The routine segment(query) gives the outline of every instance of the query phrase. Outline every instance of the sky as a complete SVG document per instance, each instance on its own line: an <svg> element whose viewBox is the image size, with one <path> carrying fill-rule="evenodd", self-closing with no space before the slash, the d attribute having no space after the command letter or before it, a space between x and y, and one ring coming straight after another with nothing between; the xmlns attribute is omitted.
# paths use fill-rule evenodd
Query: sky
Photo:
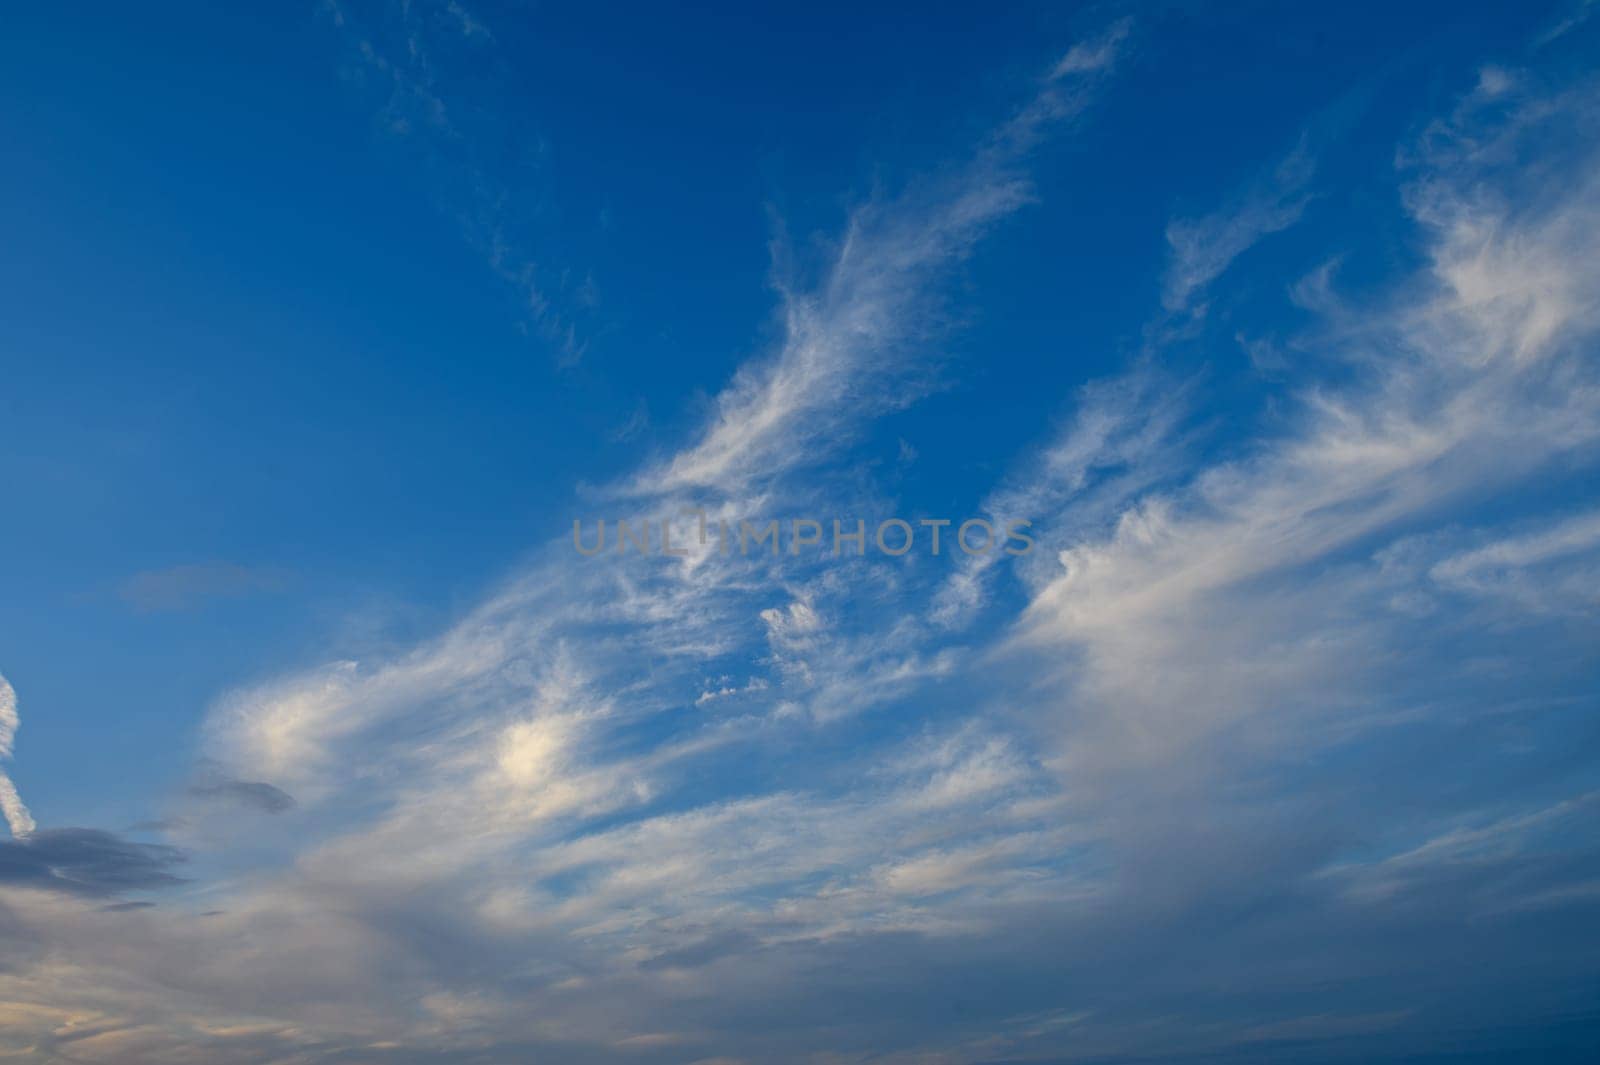
<svg viewBox="0 0 1600 1065"><path fill-rule="evenodd" d="M298 3L17 7L0 49L0 1062L246 1065L997 1065L1001 1063L1592 1062L1600 1045L1600 19L1594 3L695 5L319 0ZM777 549L739 539L777 521ZM621 520L650 545L618 547Z"/></svg>

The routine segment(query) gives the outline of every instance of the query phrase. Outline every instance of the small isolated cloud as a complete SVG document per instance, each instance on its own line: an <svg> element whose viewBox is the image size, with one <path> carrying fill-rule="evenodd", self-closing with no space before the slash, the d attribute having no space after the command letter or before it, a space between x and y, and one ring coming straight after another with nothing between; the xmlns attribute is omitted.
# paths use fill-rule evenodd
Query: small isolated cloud
<svg viewBox="0 0 1600 1065"><path fill-rule="evenodd" d="M282 588L285 581L283 573L222 562L205 562L188 564L137 573L122 584L118 594L127 603L143 613L194 609L211 600L274 592Z"/></svg>
<svg viewBox="0 0 1600 1065"><path fill-rule="evenodd" d="M174 847L133 842L106 831L84 828L68 828L36 831L25 839L0 842L0 884L52 890L76 895L96 897L113 896L123 892L170 887L183 881L171 871L187 859L182 851Z"/></svg>
<svg viewBox="0 0 1600 1065"><path fill-rule="evenodd" d="M765 679L758 677L751 679L749 683L742 687L735 687L725 684L702 691L695 701L695 706L702 706L722 699L764 691L768 689L769 685Z"/></svg>

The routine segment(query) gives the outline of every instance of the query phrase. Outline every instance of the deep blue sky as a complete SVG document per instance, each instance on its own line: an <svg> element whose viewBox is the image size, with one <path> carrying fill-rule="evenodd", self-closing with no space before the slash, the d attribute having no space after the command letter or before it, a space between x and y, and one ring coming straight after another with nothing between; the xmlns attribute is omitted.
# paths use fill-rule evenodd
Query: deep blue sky
<svg viewBox="0 0 1600 1065"><path fill-rule="evenodd" d="M328 1062L392 1034L394 1061L496 1061L554 1046L557 1060L790 1061L1070 1060L1198 1052L1242 1059L1286 1039L1331 1061L1450 1051L1479 1023L1487 1045L1589 1040L1595 918L1596 461L1595 30L1587 3L927 5L338 4L32 6L7 14L0 64L0 665L22 717L6 772L40 828L0 868L72 868L73 829L99 830L165 914L246 913L222 947L155 922L128 935L130 957L240 951L282 923L384 967L411 958L403 988L352 970L315 992L363 1017L330 1023L278 987L130 1007L107 992L116 964L83 947L70 989L0 986L0 1024L35 1061L59 1061L32 1008L140 1016L153 1032L105 1053L271 1061L303 1031ZM688 502L755 517L1027 516L1041 549L991 569L954 556L700 568L578 559L567 545L573 519L672 513ZM1103 993L1046 959L940 945L984 927L1006 945L1032 921L1087 958L1113 958L1125 924L1151 924ZM670 835L652 864L729 870L642 903L599 870ZM755 987L808 1024L841 1006L811 965L860 966L859 1008L827 1030L771 1036ZM482 789L510 804L430 859L438 811ZM339 877L416 850L418 885L403 898ZM1000 989L949 1015L942 965L962 965ZM29 944L52 941L53 888L18 887ZM628 1016L612 1025L565 1000L575 972ZM215 1045L178 1015L252 1024L250 1043ZM1435 956L1421 976L1360 992L1363 975ZM188 886L159 888L165 845L186 855ZM72 906L125 890L56 885ZM518 1012L572 1014L569 1025L518 1027ZM1196 926L1252 960L1230 968ZM318 965L312 945L261 967ZM739 824L679 839L697 816Z"/></svg>

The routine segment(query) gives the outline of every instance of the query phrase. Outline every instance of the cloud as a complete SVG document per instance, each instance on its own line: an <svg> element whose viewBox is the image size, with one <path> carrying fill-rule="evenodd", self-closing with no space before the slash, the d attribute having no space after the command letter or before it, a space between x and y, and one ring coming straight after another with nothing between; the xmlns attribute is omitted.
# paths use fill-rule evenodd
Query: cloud
<svg viewBox="0 0 1600 1065"><path fill-rule="evenodd" d="M1543 47L1562 37L1583 25L1593 14L1594 0L1573 0L1568 6L1567 12L1556 20L1549 28L1537 35L1534 41L1535 47Z"/></svg>
<svg viewBox="0 0 1600 1065"><path fill-rule="evenodd" d="M36 824L10 777L0 768L0 811L13 837L22 839L34 831ZM4 676L0 674L0 761L9 759L13 753L15 733L21 724L15 691Z"/></svg>
<svg viewBox="0 0 1600 1065"><path fill-rule="evenodd" d="M1074 45L1053 69L1052 78L1059 79L1073 75L1109 70L1119 58L1125 41L1132 27L1132 19L1125 18L1116 22L1096 38Z"/></svg>
<svg viewBox="0 0 1600 1065"><path fill-rule="evenodd" d="M262 782L221 779L209 779L192 785L188 788L188 795L201 799L226 802L272 814L282 813L293 808L296 802L289 794L272 785Z"/></svg>
<svg viewBox="0 0 1600 1065"><path fill-rule="evenodd" d="M718 400L719 414L694 445L634 478L625 489L657 496L706 487L731 493L716 512L736 519L760 511L760 491L732 494L827 452L826 437L842 438L861 420L909 401L919 393L909 347L937 301L931 290L941 270L959 260L991 225L1030 197L1019 164L1049 124L1079 111L1095 79L1087 74L1050 79L950 177L919 185L894 202L869 205L856 212L823 284L813 291L785 293L789 336L776 357L745 366ZM496 721L527 676L550 668L535 648L548 647L564 629L582 628L591 655L607 658L608 626L625 626L632 640L642 623L668 657L729 651L739 640L728 634L745 602L729 589L753 590L763 582L760 560L721 559L705 548L678 569L642 575L601 566L573 572L563 556L549 557L442 637L386 663L345 661L232 696L209 723L214 752L231 773L281 782L307 804L317 804L338 785L326 771L341 744L371 743L379 725L425 708L470 733L473 713ZM834 673L814 691L814 705L840 709L874 692L897 689L923 672L945 669L942 658L897 652L880 643L838 656L855 674Z"/></svg>
<svg viewBox="0 0 1600 1065"><path fill-rule="evenodd" d="M1238 201L1214 213L1192 219L1177 219L1170 223L1165 234L1171 252L1164 279L1162 301L1168 312L1187 311L1203 288L1220 276L1237 257L1268 235L1287 228L1299 220L1310 198L1305 191L1314 174L1314 162L1305 144L1301 143L1268 174L1242 195Z"/></svg>
<svg viewBox="0 0 1600 1065"><path fill-rule="evenodd" d="M1026 521L1036 546L1012 564L1034 588L1055 576L1055 554L1086 528L1107 523L1128 500L1185 469L1182 431L1193 389L1173 380L1146 362L1126 373L1082 386L1058 434L1047 446L1027 458L981 503L981 511L996 528L1009 528L1013 522ZM964 556L940 589L930 616L949 628L970 622L987 598L989 584L1002 558L998 555Z"/></svg>
<svg viewBox="0 0 1600 1065"><path fill-rule="evenodd" d="M126 580L119 589L119 595L126 603L143 612L194 610L210 601L280 591L285 583L285 576L279 571L253 568L225 562L205 562L179 565L165 569L140 572Z"/></svg>
<svg viewBox="0 0 1600 1065"><path fill-rule="evenodd" d="M323 0L323 11L350 46L349 74L381 101L378 116L386 131L416 148L425 177L431 179L441 211L459 221L465 239L516 297L527 328L550 346L560 367L580 362L586 347L579 313L595 304L594 279L569 265L551 265L556 237L548 223L549 188L528 178L547 169L543 139L520 128L507 128L495 118L505 112L495 37L480 18L457 0L385 3L376 17L366 18L345 0ZM509 167L495 154L517 144L517 157Z"/></svg>
<svg viewBox="0 0 1600 1065"><path fill-rule="evenodd" d="M13 754L15 734L20 724L20 719L15 692L11 685L0 674L0 758L8 758Z"/></svg>
<svg viewBox="0 0 1600 1065"><path fill-rule="evenodd" d="M651 422L648 404L642 397L634 407L626 420L608 433L608 438L615 443L627 442L636 438L649 429Z"/></svg>
<svg viewBox="0 0 1600 1065"><path fill-rule="evenodd" d="M1124 21L1089 43L1075 47L1029 101L991 134L953 176L912 188L896 201L870 203L855 210L820 283L808 289L781 278L784 341L769 358L745 365L715 400L713 417L694 443L633 479L624 489L631 494L654 494L689 489L732 491L797 466L811 465L844 442L857 420L908 405L929 388L928 361L942 323L937 284L952 267L966 259L990 229L1033 199L1022 164L1047 128L1083 110L1096 79L1109 70L1129 25Z"/></svg>
<svg viewBox="0 0 1600 1065"><path fill-rule="evenodd" d="M117 1062L636 1060L923 1063L1010 1060L1377 1060L1400 1045L1420 1056L1547 1013L1549 990L1592 983L1590 937L1600 852L1578 828L1591 810L1592 625L1580 614L1550 625L1495 589L1512 574L1535 590L1578 576L1595 548L1591 514L1568 506L1506 520L1496 501L1591 466L1600 429L1594 374L1596 182L1591 138L1556 135L1594 99L1579 94L1430 130L1405 179L1427 266L1359 300L1333 300L1301 338L1292 395L1220 446L1193 437L1207 382L1175 378L1151 358L1076 391L1063 424L986 496L986 513L1047 515L1001 634L966 622L1001 603L990 568L901 564L691 555L576 567L566 541L548 548L440 635L388 655L353 656L230 694L215 707L204 739L217 761L207 797L268 807L290 787L300 812L224 838L206 858L228 874L175 892L160 906L102 912L111 894L170 884L180 853L71 829L0 848L0 1039ZM740 450L704 449L723 423L647 474L652 485L728 492L705 507L710 521L771 505L764 483L795 470L756 412L818 408L847 428L886 408L835 383L783 378L788 347L722 409ZM951 195L922 196L935 218L926 257L900 200L837 259L911 264L893 280L848 268L830 314L914 305L950 256ZM853 340L822 362L854 381L878 378L877 350ZM1007 144L1034 135L1067 98L1039 98L996 135ZM838 481L794 479L785 502L837 501ZM1419 596L1471 604L1416 624ZM1096 44L1067 73L1108 68ZM879 503L872 485L848 481L855 502ZM1532 177L1514 163L1540 145Z"/></svg>
<svg viewBox="0 0 1600 1065"><path fill-rule="evenodd" d="M131 842L103 830L76 828L37 830L24 839L0 842L0 884L45 889L79 895L101 897L131 891L170 887L183 882L171 871L186 859L182 852L172 847Z"/></svg>
<svg viewBox="0 0 1600 1065"><path fill-rule="evenodd" d="M1566 612L1580 617L1600 604L1600 513L1591 512L1571 516L1439 557L1428 566L1427 577L1440 588L1474 596L1506 599L1531 614ZM1405 548L1427 548L1422 545L1406 544Z"/></svg>
<svg viewBox="0 0 1600 1065"><path fill-rule="evenodd" d="M1338 865L1320 874L1338 881L1351 895L1366 904L1424 887L1428 879L1457 870L1480 871L1504 866L1518 860L1528 861L1541 844L1547 846L1552 842L1550 834L1572 819L1591 815L1600 793L1588 792L1532 811L1520 811L1485 824L1454 826L1403 851L1369 862Z"/></svg>
<svg viewBox="0 0 1600 1065"><path fill-rule="evenodd" d="M1334 358L1356 371L1348 384L1306 388L1286 435L1262 438L1239 457L1201 470L1183 488L1144 496L1122 511L1110 536L1089 535L1059 553L1059 573L1033 598L1024 623L1026 638L1078 649L1080 694L1115 710L1100 723L1115 733L1083 747L1105 766L1109 750L1164 756L1231 722L1293 702L1305 710L1356 696L1363 660L1381 663L1386 613L1374 605L1383 577L1347 556L1443 509L1532 477L1550 461L1600 439L1591 348L1600 278L1587 247L1600 236L1599 186L1588 176L1593 150L1582 140L1567 141L1560 174L1537 189L1517 188L1527 175L1509 164L1525 141L1545 137L1559 110L1531 104L1497 126L1483 116L1467 128L1429 130L1425 160L1411 178L1405 201L1432 243L1429 271L1389 306L1366 309L1360 334L1333 333ZM1566 102L1580 116L1593 105L1587 98ZM1515 209L1494 189L1518 192Z"/></svg>

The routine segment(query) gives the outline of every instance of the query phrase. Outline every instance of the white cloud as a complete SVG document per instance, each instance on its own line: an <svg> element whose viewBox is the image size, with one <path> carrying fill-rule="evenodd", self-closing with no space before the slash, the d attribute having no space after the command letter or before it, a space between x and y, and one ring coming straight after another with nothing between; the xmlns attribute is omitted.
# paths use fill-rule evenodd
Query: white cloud
<svg viewBox="0 0 1600 1065"><path fill-rule="evenodd" d="M1600 544L1600 512L1590 512L1565 520L1546 530L1507 538L1477 549L1441 560L1430 571L1436 580L1452 583L1470 583L1486 571L1520 569L1588 551Z"/></svg>
<svg viewBox="0 0 1600 1065"><path fill-rule="evenodd" d="M1122 48L1132 28L1132 20L1125 18L1118 21L1097 37L1074 45L1058 63L1052 73L1052 79L1059 79L1073 75L1108 70L1119 59Z"/></svg>
<svg viewBox="0 0 1600 1065"><path fill-rule="evenodd" d="M8 758L13 754L15 734L20 724L20 720L14 688L0 674L0 758Z"/></svg>
<svg viewBox="0 0 1600 1065"><path fill-rule="evenodd" d="M807 290L782 282L784 340L772 357L744 366L715 400L715 413L695 443L633 480L626 490L638 494L700 488L732 490L790 468L809 465L842 444L858 419L908 405L929 387L925 370L942 321L936 287L945 271L966 258L992 226L1031 200L1032 192L1020 163L1049 125L1078 112L1087 102L1087 79L1109 70L1128 25L1123 21L1098 39L1073 49L1031 101L992 134L954 177L913 189L894 202L868 204L855 211L822 282Z"/></svg>
<svg viewBox="0 0 1600 1065"><path fill-rule="evenodd" d="M1013 564L1034 588L1055 576L1054 553L1068 540L1105 523L1129 498L1176 474L1183 453L1180 426L1187 409L1187 387L1144 365L1119 377L1084 385L1065 424L1049 445L1020 465L980 506L996 529L1008 529L1014 521L1031 522L1026 533L1036 541L1025 556L1012 556ZM932 606L932 617L943 626L967 623L985 601L989 582L1004 555L962 556L954 573L945 582Z"/></svg>
<svg viewBox="0 0 1600 1065"><path fill-rule="evenodd" d="M1234 459L1203 468L1185 487L1147 495L1124 510L1109 536L1089 535L1059 553L1059 571L1028 606L1021 639L1071 651L1078 727L1090 730L1068 746L1072 766L1172 758L1248 716L1349 708L1384 661L1385 614L1372 608L1385 576L1349 556L1449 510L1533 476L1553 460L1600 441L1600 396L1592 354L1600 295L1600 267L1589 250L1600 240L1600 190L1590 141L1576 140L1561 164L1536 173L1537 189L1514 163L1524 141L1546 135L1546 124L1592 113L1592 99L1531 103L1497 127L1431 131L1405 200L1431 242L1429 274L1397 289L1391 303L1365 309L1359 333L1340 321L1320 357L1351 372L1345 384L1306 388L1285 434L1259 440Z"/></svg>
<svg viewBox="0 0 1600 1065"><path fill-rule="evenodd" d="M1287 228L1299 220L1310 198L1305 189L1314 174L1314 163L1304 143L1288 154L1270 174L1245 193L1240 201L1212 214L1193 219L1173 220L1165 234L1171 251L1163 288L1163 305L1171 312L1189 309L1199 293L1226 270L1235 259L1265 236Z"/></svg>
<svg viewBox="0 0 1600 1065"><path fill-rule="evenodd" d="M36 829L36 824L10 777L0 769L0 811L13 837L20 839L29 835ZM0 674L0 761L12 756L15 735L20 723L15 691L4 676Z"/></svg>

